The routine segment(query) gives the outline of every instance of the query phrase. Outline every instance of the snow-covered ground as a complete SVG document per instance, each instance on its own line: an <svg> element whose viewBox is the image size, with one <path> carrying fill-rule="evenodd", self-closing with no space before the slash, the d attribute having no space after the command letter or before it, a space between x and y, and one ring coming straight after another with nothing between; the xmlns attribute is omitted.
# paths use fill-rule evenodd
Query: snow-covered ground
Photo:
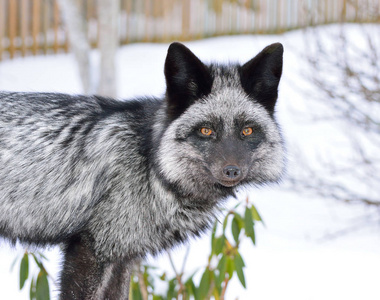
<svg viewBox="0 0 380 300"><path fill-rule="evenodd" d="M265 227L260 224L256 227L257 247L252 247L250 243L243 244L243 255L247 266L245 270L247 286L245 291L235 279L230 288L226 299L290 299L295 300L380 299L379 279L380 261L380 229L376 212L360 205L348 206L330 199L309 196L285 189L280 185L249 191L249 196L258 209L265 222ZM301 71L305 66L302 51L304 40L303 31L295 31L283 35L263 36L229 36L185 43L203 61L247 61L267 45L274 42L282 42L285 48L283 78L280 85L280 92L277 110L277 118L282 127L289 151L289 172L301 161L292 148L300 149L303 158L318 165L318 159L325 156L337 160L350 155L343 125L335 121L315 121L314 114L324 115L326 107L305 96L305 90L311 94L319 92L308 86ZM71 54L43 57L31 57L0 63L0 90L25 91L48 91L74 93L81 93L77 69ZM119 96L125 98L146 95L163 95L164 87L163 66L168 44L135 44L121 48L118 54ZM11 274L10 267L14 257L22 252L22 248L13 249L4 242L0 242L0 299L28 299L28 291L18 292L18 266ZM209 247L209 235L202 239L191 242L192 248L187 266L190 274L199 266L206 264ZM47 269L56 276L59 269L59 250L55 248L47 252L50 262ZM167 265L167 258L163 255L150 262L163 266ZM184 251L179 247L172 254L180 261ZM348 25L346 29L358 34L357 25ZM337 25L323 28L327 32L337 30ZM93 59L97 60L96 52Z"/></svg>

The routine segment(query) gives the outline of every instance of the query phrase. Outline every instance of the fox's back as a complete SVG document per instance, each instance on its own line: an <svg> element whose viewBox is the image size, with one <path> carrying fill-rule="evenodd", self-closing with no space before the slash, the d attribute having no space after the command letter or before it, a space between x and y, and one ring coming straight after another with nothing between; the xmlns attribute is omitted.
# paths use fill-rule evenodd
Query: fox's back
<svg viewBox="0 0 380 300"><path fill-rule="evenodd" d="M22 240L34 242L33 235L38 236L38 243L57 243L57 237L63 240L81 228L91 215L91 209L107 191L108 186L103 186L109 167L109 162L113 159L111 148L117 146L118 135L133 136L129 123L122 120L123 113L113 116L106 100L88 96L76 96L48 93L0 93L0 214L3 224L0 222L0 234L5 235L17 236ZM114 119L120 119L119 125ZM44 222L37 221L43 218Z"/></svg>

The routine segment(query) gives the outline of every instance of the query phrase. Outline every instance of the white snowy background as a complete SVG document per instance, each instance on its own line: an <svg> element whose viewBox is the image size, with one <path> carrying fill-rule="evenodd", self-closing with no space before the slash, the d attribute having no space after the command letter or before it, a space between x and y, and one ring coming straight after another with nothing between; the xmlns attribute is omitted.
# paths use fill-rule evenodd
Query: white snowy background
<svg viewBox="0 0 380 300"><path fill-rule="evenodd" d="M243 289L236 278L228 289L227 299L290 299L295 300L380 299L379 271L380 267L380 231L378 211L359 205L346 205L330 199L307 195L287 189L282 184L248 191L249 198L256 206L265 222L265 227L260 224L256 226L257 247L253 247L248 241L241 246L246 265L245 272L247 289ZM349 129L345 123L329 120L315 121L315 114L322 116L328 113L328 107L322 103L317 103L314 96L319 92L305 81L304 70L307 66L304 56L305 39L302 31L296 31L280 35L263 36L251 35L222 37L185 43L198 57L207 62L246 62L271 42L281 42L285 46L283 77L281 83L276 117L281 125L288 148L289 173L305 160L317 166L321 157L327 156L332 160L338 160L351 155L346 133ZM22 58L0 62L0 90L19 91L46 91L72 93L82 93L75 61L71 54L58 55ZM163 67L168 44L134 44L120 48L117 58L119 98L127 98L149 95L162 96L165 89ZM11 264L15 257L23 253L23 247L12 248L5 241L0 241L0 299L28 299L28 290L18 291L19 264L10 272ZM192 248L187 265L188 274L192 274L198 267L206 264L210 238L207 234L203 239L190 241ZM49 259L48 270L56 279L60 266L61 258L57 247L45 252ZM164 254L149 261L168 269L168 261ZM344 28L355 38L361 39L357 25L348 25ZM338 25L320 27L320 34L341 30ZM180 263L184 252L184 246L173 251L174 259ZM94 50L92 58L95 62L99 58ZM247 193L242 191L241 196L246 197ZM304 159L299 159L298 150ZM53 291L58 288L52 284Z"/></svg>

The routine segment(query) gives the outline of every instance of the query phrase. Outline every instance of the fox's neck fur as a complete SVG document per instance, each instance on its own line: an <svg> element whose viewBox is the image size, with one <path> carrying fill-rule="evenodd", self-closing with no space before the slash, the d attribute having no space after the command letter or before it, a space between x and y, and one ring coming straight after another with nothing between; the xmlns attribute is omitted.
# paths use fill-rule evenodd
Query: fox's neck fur
<svg viewBox="0 0 380 300"><path fill-rule="evenodd" d="M197 236L207 229L214 218L218 208L216 204L217 200L215 196L208 198L198 198L193 195L184 193L176 190L176 186L171 183L166 182L158 170L157 154L151 153L149 149L142 153L131 153L124 147L123 159L117 169L107 171L109 180L108 200L99 203L94 210L90 221L91 235L95 237L95 248L97 252L97 256L110 259L116 257L143 257L148 253L155 254L171 247L186 240L191 236ZM107 138L116 149L123 146L127 135L136 141L135 149L143 149L144 145L149 144L159 148L163 129L159 124L163 124L161 118L166 108L164 102L156 100L159 102L152 102L152 107L144 107L145 113L149 111L154 122L146 123L146 137L139 140L137 133L125 128L116 136ZM100 160L103 165L110 165L115 158L107 150L107 155ZM122 126L119 121L117 127L103 127L104 132L116 132L118 127ZM138 185L129 184L131 176L145 184ZM112 229L102 226L111 223L115 233L103 231ZM136 209L125 210L125 207L133 208L135 205ZM145 115L140 110L137 115ZM122 186L113 186L122 182ZM115 118L120 118L116 113ZM112 206L112 211L107 211Z"/></svg>

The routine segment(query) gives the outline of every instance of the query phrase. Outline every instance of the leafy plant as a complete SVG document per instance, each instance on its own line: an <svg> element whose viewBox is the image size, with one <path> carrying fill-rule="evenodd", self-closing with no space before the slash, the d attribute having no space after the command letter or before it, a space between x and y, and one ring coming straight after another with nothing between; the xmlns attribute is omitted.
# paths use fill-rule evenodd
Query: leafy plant
<svg viewBox="0 0 380 300"><path fill-rule="evenodd" d="M169 257L175 276L171 278L165 273L157 275L158 270L149 266L145 266L139 265L132 276L130 298L132 300L145 300L152 299L156 300L187 299L201 300L210 299L220 300L225 299L226 292L232 277L237 276L242 286L246 289L246 284L244 272L245 265L244 260L240 252L240 248L241 242L245 239L249 239L254 246L256 243L254 223L262 220L255 206L249 202L248 197L245 202L237 205L226 214L222 222L216 221L213 227L211 237L211 251L206 265L186 278L184 268L188 256L188 252L186 253L183 265L181 271L177 271L169 253ZM155 283L156 279L166 284L167 288L165 294L157 294L155 291ZM195 275L201 275L199 283L194 280Z"/></svg>
<svg viewBox="0 0 380 300"><path fill-rule="evenodd" d="M47 259L41 252L37 252L33 253L26 250L21 259L20 266L20 273L19 280L20 284L19 287L21 291L26 285L28 279L30 279L30 288L29 286L30 294L30 300L50 300L49 282L48 279L49 275L44 265L44 261L47 261ZM38 268L37 274L31 274L30 269L31 271L30 265L33 260ZM12 265L11 269L13 269L16 263L20 258L17 256Z"/></svg>

